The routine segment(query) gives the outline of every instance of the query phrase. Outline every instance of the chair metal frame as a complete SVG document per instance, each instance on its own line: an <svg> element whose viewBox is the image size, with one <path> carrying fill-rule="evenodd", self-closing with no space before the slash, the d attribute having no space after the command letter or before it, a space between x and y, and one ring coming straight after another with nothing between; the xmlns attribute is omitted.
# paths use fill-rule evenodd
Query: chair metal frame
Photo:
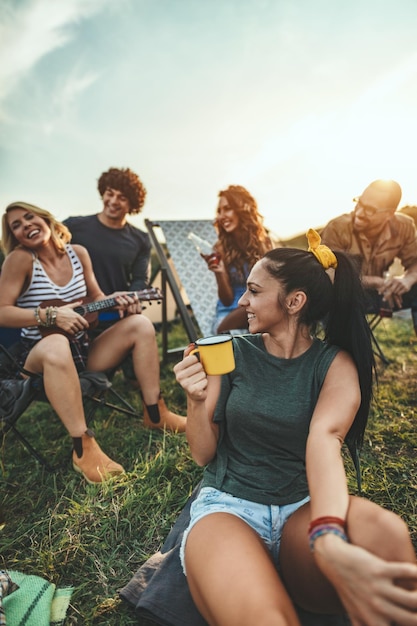
<svg viewBox="0 0 417 626"><path fill-rule="evenodd" d="M371 333L371 339L373 344L374 350L374 355L380 359L384 365L388 366L390 362L384 353L376 337L374 332L377 327L383 319L379 313L375 313L370 315L370 319L368 321L369 326Z"/></svg>

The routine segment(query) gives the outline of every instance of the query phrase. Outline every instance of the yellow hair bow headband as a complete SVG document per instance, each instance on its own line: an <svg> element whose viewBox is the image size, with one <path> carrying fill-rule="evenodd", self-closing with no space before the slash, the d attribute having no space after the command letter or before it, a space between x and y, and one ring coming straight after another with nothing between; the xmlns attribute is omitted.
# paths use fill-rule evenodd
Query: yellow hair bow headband
<svg viewBox="0 0 417 626"><path fill-rule="evenodd" d="M337 260L335 255L332 250L325 245L321 243L321 237L314 229L310 228L307 233L307 238L309 246L308 251L314 254L325 270L337 267Z"/></svg>

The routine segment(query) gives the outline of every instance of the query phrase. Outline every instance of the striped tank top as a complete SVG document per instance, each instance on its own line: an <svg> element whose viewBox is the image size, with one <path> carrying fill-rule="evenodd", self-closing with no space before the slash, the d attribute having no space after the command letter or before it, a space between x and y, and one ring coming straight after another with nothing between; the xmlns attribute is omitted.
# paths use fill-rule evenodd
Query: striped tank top
<svg viewBox="0 0 417 626"><path fill-rule="evenodd" d="M70 244L66 244L66 251L71 263L73 272L72 277L66 285L62 286L55 284L48 276L38 258L33 254L33 268L31 282L25 292L20 295L16 302L17 306L24 308L34 309L42 302L47 300L58 299L69 302L84 298L87 294L87 289L85 281L82 263ZM22 328L21 336L36 341L43 338L37 326Z"/></svg>

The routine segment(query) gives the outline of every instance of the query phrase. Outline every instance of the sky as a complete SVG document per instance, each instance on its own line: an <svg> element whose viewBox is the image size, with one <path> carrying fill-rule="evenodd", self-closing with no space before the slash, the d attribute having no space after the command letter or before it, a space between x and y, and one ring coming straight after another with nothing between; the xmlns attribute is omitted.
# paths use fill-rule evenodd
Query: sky
<svg viewBox="0 0 417 626"><path fill-rule="evenodd" d="M214 219L219 191L231 184L244 185L256 199L266 224L280 238L290 237L353 209L352 199L377 178L393 178L401 184L404 193L400 205L417 204L417 173L415 151L417 140L417 0L196 0L0 0L0 208L20 199L50 210L58 219L100 212L102 204L97 189L98 176L110 167L131 167L140 177L148 191L143 213L131 218L132 223L143 228L143 219Z"/></svg>

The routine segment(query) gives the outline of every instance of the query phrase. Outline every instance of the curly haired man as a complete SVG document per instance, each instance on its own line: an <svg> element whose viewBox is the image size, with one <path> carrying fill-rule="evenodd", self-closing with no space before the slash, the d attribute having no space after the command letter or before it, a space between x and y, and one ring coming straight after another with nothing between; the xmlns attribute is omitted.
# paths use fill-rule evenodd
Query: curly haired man
<svg viewBox="0 0 417 626"><path fill-rule="evenodd" d="M103 202L102 210L98 214L68 218L64 222L72 234L72 243L83 245L88 251L92 260L94 272L100 286L105 293L112 293L116 291L141 290L148 286L151 243L148 234L126 221L129 214L138 214L144 205L146 194L146 190L138 175L128 168L120 169L113 167L102 173L98 181L98 189Z"/></svg>
<svg viewBox="0 0 417 626"><path fill-rule="evenodd" d="M139 177L130 169L111 168L102 174L98 180L98 188L103 204L101 212L93 215L70 217L64 223L72 234L71 242L85 247L91 257L94 273L103 292L107 294L126 291L138 291L148 287L151 243L148 234L128 223L127 215L139 213L144 205L146 190ZM164 428L180 432L185 430L185 418L168 410L162 397L154 393L152 398L148 388L143 388L134 371L131 360L127 359L122 365L125 376L139 384L144 402L144 414L145 426L152 428ZM144 349L148 359L155 365L147 371L156 390L159 385L159 361L156 357L157 347L153 337L149 347ZM118 312L109 311L100 314L98 327L92 331L92 335L98 334L116 322L119 318ZM149 333L154 335L154 330L150 321L143 319L143 326L147 327Z"/></svg>

